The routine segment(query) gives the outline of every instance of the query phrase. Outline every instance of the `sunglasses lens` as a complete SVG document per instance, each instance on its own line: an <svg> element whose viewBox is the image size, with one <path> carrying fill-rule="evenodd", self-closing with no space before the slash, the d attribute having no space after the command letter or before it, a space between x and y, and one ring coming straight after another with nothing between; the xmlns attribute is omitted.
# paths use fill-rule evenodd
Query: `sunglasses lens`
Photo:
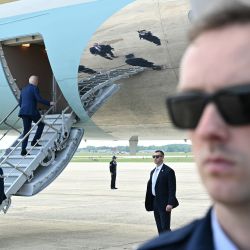
<svg viewBox="0 0 250 250"><path fill-rule="evenodd" d="M179 128L184 129L193 129L197 126L199 121L205 105L206 105L206 97L198 93L187 93L181 95L170 97L167 100L167 107L169 112L170 118L171 118L174 125Z"/></svg>
<svg viewBox="0 0 250 250"><path fill-rule="evenodd" d="M211 101L215 103L220 113L223 118L228 124L237 126L242 125L246 125L250 124L250 84L245 84L243 85L239 85L219 90L213 94L209 94L194 92L185 93L174 96L167 98L167 106L169 113L171 119L174 125L179 128L184 129L195 129L198 124L203 111L206 104Z"/></svg>
<svg viewBox="0 0 250 250"><path fill-rule="evenodd" d="M230 93L228 94L222 95L217 98L216 102L219 110L225 120L228 124L235 125L245 125L250 124L250 93Z"/></svg>
<svg viewBox="0 0 250 250"><path fill-rule="evenodd" d="M152 158L157 158L157 159L162 156L157 155L153 155Z"/></svg>

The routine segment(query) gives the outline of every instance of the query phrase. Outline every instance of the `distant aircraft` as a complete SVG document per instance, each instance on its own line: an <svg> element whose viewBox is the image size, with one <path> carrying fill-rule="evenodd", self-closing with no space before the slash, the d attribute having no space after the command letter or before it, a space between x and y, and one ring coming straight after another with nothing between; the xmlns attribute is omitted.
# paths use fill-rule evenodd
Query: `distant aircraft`
<svg viewBox="0 0 250 250"><path fill-rule="evenodd" d="M178 1L161 1L159 5L153 1L148 1L118 0L21 0L6 4L0 5L0 60L2 67L0 67L0 128L4 134L11 130L17 132L17 139L6 151L0 159L0 167L4 170L5 190L7 198L0 207L6 213L12 195L30 196L39 192L52 182L68 164L83 137L89 139L129 140L131 149L135 149L139 140L185 139L186 135L172 127L165 110L165 99L168 94L174 91L178 78L178 67L181 56L186 46L185 37L189 24L188 15L189 7L188 0ZM20 147L22 139L22 123L17 118L20 89L27 84L28 77L33 74L38 75L40 80L39 86L42 97L55 101L56 105L47 111L41 105L40 110L45 114L44 119L46 125L40 143L43 147L39 148L28 146L30 154L25 157L20 156ZM155 31L161 40L168 39L169 43L165 43L160 46L153 46L143 45L134 31L142 26ZM159 71L148 69L142 66L133 66L125 64L123 56L134 52L138 58L146 58L158 65L168 65L164 69ZM108 44L114 48L118 57L113 60L91 55L89 49L97 40L101 44ZM99 74L90 75L82 66L86 66ZM154 13L157 7L161 15ZM169 17L173 18L171 22L165 22ZM141 22L135 22L139 17ZM164 34L168 34L167 39Z"/></svg>

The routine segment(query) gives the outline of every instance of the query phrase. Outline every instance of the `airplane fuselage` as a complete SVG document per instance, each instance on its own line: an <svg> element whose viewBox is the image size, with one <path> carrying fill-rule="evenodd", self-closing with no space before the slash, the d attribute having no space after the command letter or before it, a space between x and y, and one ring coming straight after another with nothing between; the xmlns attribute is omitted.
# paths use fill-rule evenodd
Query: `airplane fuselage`
<svg viewBox="0 0 250 250"><path fill-rule="evenodd" d="M60 112L69 105L79 119L75 125L85 128L85 139L128 139L135 135L142 139L184 139L185 135L172 127L165 109L165 98L175 90L178 79L179 62L186 45L186 31L189 25L188 13L190 8L187 0L173 1L125 0L79 1L51 1L50 5L45 5L38 1L31 10L27 11L20 1L0 6L1 17L0 24L1 55L0 84L1 93L0 104L0 121L18 104L20 89L27 84L28 77L33 74L39 76L41 94L46 98L57 102L54 112ZM87 105L84 101L79 90L91 80L100 81L98 76L109 76L104 88L97 89L92 93L95 106L87 110L92 104L89 96ZM113 55L104 51L90 52L95 43L111 46ZM112 77L120 70L125 70L117 77ZM18 109L13 114L13 122L17 115ZM29 43L29 48L23 45ZM16 127L22 127L19 122ZM2 130L7 127L2 125Z"/></svg>

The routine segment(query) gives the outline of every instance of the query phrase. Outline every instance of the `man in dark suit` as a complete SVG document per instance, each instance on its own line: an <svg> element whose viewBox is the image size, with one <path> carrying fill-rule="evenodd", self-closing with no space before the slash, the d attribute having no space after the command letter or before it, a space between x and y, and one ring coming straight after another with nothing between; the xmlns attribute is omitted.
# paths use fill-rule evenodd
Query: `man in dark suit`
<svg viewBox="0 0 250 250"><path fill-rule="evenodd" d="M150 172L150 178L147 185L147 189L145 201L145 207L147 211L154 211L154 216L159 234L165 231L171 231L170 227L171 213L172 209L178 206L178 201L176 198L176 179L174 170L169 167L163 163L164 159L164 152L160 150L156 150L153 155L154 162L157 166Z"/></svg>
<svg viewBox="0 0 250 250"><path fill-rule="evenodd" d="M211 222L211 211L209 211L204 219L196 220L190 224L175 231L170 232L161 234L156 238L148 242L136 250L215 250L213 240ZM222 248L218 250L228 250L228 248ZM230 248L232 250L236 250L236 248Z"/></svg>
<svg viewBox="0 0 250 250"><path fill-rule="evenodd" d="M240 3L235 2L228 5L227 1L224 6L218 7L194 24L190 34L190 43L182 60L178 90L178 94L167 98L167 105L173 124L180 129L188 129L192 144L195 160L203 183L213 203L213 207L209 211L205 217L169 234L163 234L158 238L147 243L138 249L143 250L223 250L250 249L250 149L249 145L250 129L250 76L249 72L250 64L250 6L247 1Z"/></svg>
<svg viewBox="0 0 250 250"><path fill-rule="evenodd" d="M93 74L99 73L98 72L90 68L86 67L83 65L79 65L78 69L78 73L82 73Z"/></svg>
<svg viewBox="0 0 250 250"><path fill-rule="evenodd" d="M142 29L144 30L140 30L138 31L139 37L140 39L144 39L153 43L157 45L158 46L162 45L161 44L161 42L160 38L157 38L159 37L153 35L151 31L149 31Z"/></svg>
<svg viewBox="0 0 250 250"><path fill-rule="evenodd" d="M114 50L114 48L109 45L105 45L96 43L95 42L92 48L91 46L89 50L91 54L95 55L99 55L107 59L112 60L112 59L118 57L113 54L112 50Z"/></svg>
<svg viewBox="0 0 250 250"><path fill-rule="evenodd" d="M142 67L151 68L154 70L161 70L162 68L163 67L159 65L155 65L154 63L147 60L143 58L135 57L135 55L131 53L131 54L126 55L125 58L126 58L125 61L126 64L134 66L138 66Z"/></svg>
<svg viewBox="0 0 250 250"><path fill-rule="evenodd" d="M0 169L0 206L2 203L2 201L6 199L5 193L4 190L4 180L3 171L1 167Z"/></svg>
<svg viewBox="0 0 250 250"><path fill-rule="evenodd" d="M116 156L113 156L109 166L110 170L111 178L111 189L118 189L115 184L116 182L117 167Z"/></svg>
<svg viewBox="0 0 250 250"><path fill-rule="evenodd" d="M21 91L21 93L19 103L20 109L19 113L19 117L21 117L23 121L23 125L24 129L23 133L23 137L30 131L32 123L32 120L35 124L41 117L41 116L37 108L37 103L41 103L48 106L53 105L54 105L54 102L50 102L44 99L40 96L38 86L37 88L38 82L38 77L33 75L29 78L29 82ZM38 125L35 135L31 143L32 146L41 146L37 141L39 140L42 134L45 123L41 122ZM26 149L28 142L28 140L29 136L28 136L23 140L22 145L21 155L23 156L27 154L27 150Z"/></svg>

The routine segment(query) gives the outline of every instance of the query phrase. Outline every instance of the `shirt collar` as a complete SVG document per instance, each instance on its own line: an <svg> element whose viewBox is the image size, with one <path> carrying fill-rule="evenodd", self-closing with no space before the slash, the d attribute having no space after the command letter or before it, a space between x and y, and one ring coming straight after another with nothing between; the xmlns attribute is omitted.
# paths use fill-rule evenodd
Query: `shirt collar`
<svg viewBox="0 0 250 250"><path fill-rule="evenodd" d="M237 248L234 244L225 233L221 227L220 225L214 209L212 209L211 218L212 227L214 246L215 246L215 250L226 250L224 249L231 250L237 250Z"/></svg>
<svg viewBox="0 0 250 250"><path fill-rule="evenodd" d="M161 169L163 165L163 162L161 165L157 166L156 167L157 170L161 170Z"/></svg>

